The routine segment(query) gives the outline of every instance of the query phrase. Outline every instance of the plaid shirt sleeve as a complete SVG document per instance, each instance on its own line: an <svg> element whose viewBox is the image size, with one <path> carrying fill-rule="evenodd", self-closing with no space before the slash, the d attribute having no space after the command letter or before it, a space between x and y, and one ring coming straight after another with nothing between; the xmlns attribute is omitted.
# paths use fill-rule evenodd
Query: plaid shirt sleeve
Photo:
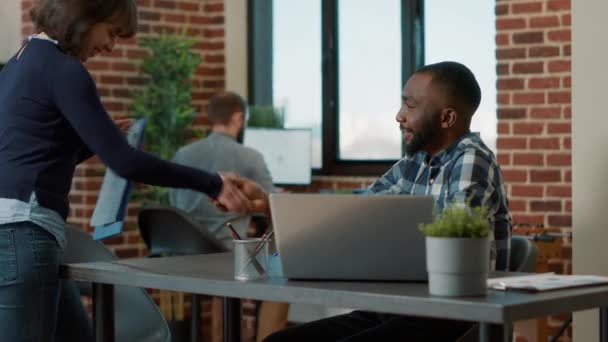
<svg viewBox="0 0 608 342"><path fill-rule="evenodd" d="M464 205L469 198L470 200L470 206L475 207L485 205L487 206L491 196L494 191L494 182L495 173L486 157L482 155L479 151L471 149L465 151L460 157L456 159L450 173L448 192L447 203L462 204Z"/></svg>
<svg viewBox="0 0 608 342"><path fill-rule="evenodd" d="M511 220L508 213L506 196L499 167L492 156L476 149L466 149L460 157L456 159L448 180L449 184L445 205L451 203L465 205L467 200L470 200L469 206L473 207L484 206L488 208L490 224L494 235L495 245L493 249L492 257L494 268L500 270L508 270L509 246L510 242Z"/></svg>
<svg viewBox="0 0 608 342"><path fill-rule="evenodd" d="M368 187L367 193L380 194L391 194L402 193L403 188L400 183L404 181L403 178L403 171L406 162L404 158L399 161L384 174Z"/></svg>

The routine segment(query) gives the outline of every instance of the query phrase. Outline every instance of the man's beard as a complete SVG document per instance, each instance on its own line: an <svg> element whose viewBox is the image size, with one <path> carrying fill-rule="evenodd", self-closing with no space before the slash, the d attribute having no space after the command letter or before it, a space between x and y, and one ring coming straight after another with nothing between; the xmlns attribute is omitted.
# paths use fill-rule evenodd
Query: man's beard
<svg viewBox="0 0 608 342"><path fill-rule="evenodd" d="M236 139L236 140L239 144L243 144L244 140L244 136L245 128L244 125L237 134Z"/></svg>
<svg viewBox="0 0 608 342"><path fill-rule="evenodd" d="M439 115L434 115L422 123L421 129L416 131L412 131L413 135L411 142L405 141L405 152L408 157L411 157L419 151L428 145L438 136L439 130Z"/></svg>

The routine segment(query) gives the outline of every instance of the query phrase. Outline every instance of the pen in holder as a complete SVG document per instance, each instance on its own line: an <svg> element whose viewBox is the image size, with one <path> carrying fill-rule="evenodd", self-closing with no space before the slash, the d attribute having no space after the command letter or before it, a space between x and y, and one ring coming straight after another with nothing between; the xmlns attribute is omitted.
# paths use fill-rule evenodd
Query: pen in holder
<svg viewBox="0 0 608 342"><path fill-rule="evenodd" d="M247 259L246 264L249 265L249 263L253 262L253 266L256 270L262 277L265 276L266 270L265 272L265 267L262 267L259 262L256 258L250 257L252 258ZM232 224L231 222L226 222L226 226L230 230L230 234L234 241L250 241L248 240L243 240ZM235 242L234 246L235 264L236 268L236 261L237 251L236 253L237 245ZM234 268L235 275L242 272L242 270ZM254 248L258 249L259 245ZM238 247L239 249L244 247ZM256 254L260 251L258 250Z"/></svg>
<svg viewBox="0 0 608 342"><path fill-rule="evenodd" d="M257 255L263 249L261 248L266 248L266 252L264 253L268 254L268 244L273 235L274 231L271 231L268 235L264 234L261 239L261 240L255 248L253 252L250 257L246 260L240 271L241 272L242 272L244 268L248 266L254 260Z"/></svg>
<svg viewBox="0 0 608 342"><path fill-rule="evenodd" d="M266 271L268 263L268 239L255 238L257 239L234 240L234 251L235 261L234 265L235 273L235 279L242 280L250 280L266 278L268 275Z"/></svg>

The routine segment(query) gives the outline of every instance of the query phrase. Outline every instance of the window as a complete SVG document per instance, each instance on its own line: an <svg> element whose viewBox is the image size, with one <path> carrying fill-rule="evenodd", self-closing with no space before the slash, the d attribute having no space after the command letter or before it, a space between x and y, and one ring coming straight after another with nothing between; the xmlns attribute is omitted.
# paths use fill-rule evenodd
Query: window
<svg viewBox="0 0 608 342"><path fill-rule="evenodd" d="M312 164L314 168L321 168L322 164L321 156L322 150L321 132L322 116L322 88L321 33L321 0L294 1L290 0L273 0L273 67L272 92L274 105L284 109L286 128L298 128L302 127L311 128L313 139Z"/></svg>
<svg viewBox="0 0 608 342"><path fill-rule="evenodd" d="M471 130L480 133L483 140L492 150L496 151L497 126L496 81L496 72L495 15L494 2L485 0L472 0L464 7L460 2L451 0L425 0L424 6L425 38L425 65L446 60L452 60L460 62L469 67L475 75L482 90L482 100L478 109L473 118L471 125ZM475 20L461 20L458 24L447 29L445 23L450 22L455 18L467 18L475 18ZM475 42L474 49L468 44L463 44L463 41Z"/></svg>
<svg viewBox="0 0 608 342"><path fill-rule="evenodd" d="M249 101L253 104L266 105L270 104L284 109L286 128L311 128L313 133L313 166L316 174L363 175L378 175L384 172L402 156L402 143L395 116L400 104L400 96L404 82L423 61L422 36L422 0L386 0L380 1L358 0L249 0Z"/></svg>
<svg viewBox="0 0 608 342"><path fill-rule="evenodd" d="M403 86L400 72L402 63L401 48L401 25L400 0L371 1L367 0L345 0L338 2L338 15L339 55L338 59L339 91L338 102L339 133L338 160L398 160L401 156L401 135L394 118L401 101L401 90Z"/></svg>

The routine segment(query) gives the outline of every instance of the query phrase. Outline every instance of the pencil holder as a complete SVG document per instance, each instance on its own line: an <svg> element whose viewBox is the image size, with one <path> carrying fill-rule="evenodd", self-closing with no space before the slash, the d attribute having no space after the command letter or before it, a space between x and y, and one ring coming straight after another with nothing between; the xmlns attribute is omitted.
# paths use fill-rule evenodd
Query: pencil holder
<svg viewBox="0 0 608 342"><path fill-rule="evenodd" d="M234 278L240 280L249 280L262 279L267 277L268 261L268 240L263 240L257 237L256 239L234 240Z"/></svg>

